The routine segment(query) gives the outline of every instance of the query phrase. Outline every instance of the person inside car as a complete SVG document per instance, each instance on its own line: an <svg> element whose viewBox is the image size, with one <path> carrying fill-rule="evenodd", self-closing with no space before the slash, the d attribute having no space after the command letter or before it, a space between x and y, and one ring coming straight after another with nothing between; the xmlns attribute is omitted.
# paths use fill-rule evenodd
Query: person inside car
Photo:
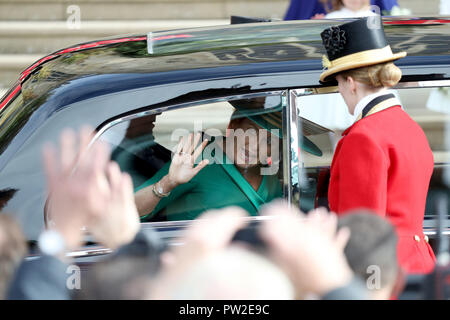
<svg viewBox="0 0 450 320"><path fill-rule="evenodd" d="M122 171L126 172L131 176L134 186L139 186L150 178L170 160L171 156L171 152L156 142L153 135L154 122L159 114L153 114L137 118L130 120L129 124L124 137L120 144L113 149L111 156L111 160L116 161L119 165Z"/></svg>
<svg viewBox="0 0 450 320"><path fill-rule="evenodd" d="M169 220L189 220L194 219L201 213L209 209L225 207L231 205L236 205L246 210L251 215L256 215L260 206L265 203L282 196L281 185L277 174L261 174L263 166L267 166L267 161L271 156L270 144L279 137L272 137L271 133L246 116L252 111L261 110L257 108L265 101L255 99L250 101L240 101L242 108L234 113L229 124L226 137L215 137L208 147L209 153L205 148L209 142L206 138L197 148L201 138L201 133L191 134L186 138L181 138L171 162L167 163L160 171L138 188L135 197L137 207L142 221L147 221L156 214L165 216ZM267 156L264 160L261 156L261 148L265 148ZM195 166L196 160L201 154L203 159ZM253 119L261 119L260 115L253 115ZM239 134L249 135L246 137L239 137Z"/></svg>
<svg viewBox="0 0 450 320"><path fill-rule="evenodd" d="M229 102L235 109L231 117L225 138L222 134L215 134L208 145L208 140L204 140L201 145L195 148L200 142L201 134L191 135L186 139L181 139L171 162L167 163L157 174L136 189L135 199L142 221L156 221L155 217L170 220L193 220L203 211L220 208L232 205L241 207L253 216L257 215L261 205L283 195L279 177L280 145L282 122L281 112L282 108L280 96L272 96L248 99L233 100ZM311 141L303 135L302 148L306 151L320 157L323 152ZM202 160L195 166L196 160L201 155Z"/></svg>

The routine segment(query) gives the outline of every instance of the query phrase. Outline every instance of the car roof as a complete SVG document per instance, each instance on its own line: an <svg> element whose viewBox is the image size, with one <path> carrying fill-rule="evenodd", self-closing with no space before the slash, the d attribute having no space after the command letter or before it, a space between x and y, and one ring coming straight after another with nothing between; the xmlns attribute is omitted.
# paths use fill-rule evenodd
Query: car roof
<svg viewBox="0 0 450 320"><path fill-rule="evenodd" d="M168 31L151 33L151 41L147 41L147 35L139 35L115 38L87 43L61 50L44 58L45 65L56 72L73 71L80 75L115 73L150 73L241 65L254 63L279 62L298 60L315 61L320 60L324 52L320 34L327 27L345 22L350 19L338 20L310 20L244 24ZM402 50L408 51L409 56L449 55L448 41L450 37L450 17L431 20L401 20L400 19L384 19L386 36L394 52ZM22 77L30 73L43 65L36 64L23 73ZM76 65L76 70L72 70L68 65Z"/></svg>
<svg viewBox="0 0 450 320"><path fill-rule="evenodd" d="M300 85L319 86L319 77L322 67L322 57L325 53L319 33L329 26L343 23L353 19L339 19L335 20L312 20L254 23L156 32L145 35L124 36L89 42L60 50L41 59L22 72L17 87L10 90L0 102L0 110L21 90L31 96L39 97L57 88L64 87L64 91L70 92L71 98L65 102L74 102L85 98L142 87L162 85L170 83L257 76L262 75L266 77L283 73L308 72L308 76ZM401 67L431 65L445 78L450 77L450 17L438 18L384 18L385 33L394 52L407 51L409 56L395 63ZM420 70L413 73L422 72L425 76L431 72L425 68ZM74 87L78 91L75 98L73 91Z"/></svg>

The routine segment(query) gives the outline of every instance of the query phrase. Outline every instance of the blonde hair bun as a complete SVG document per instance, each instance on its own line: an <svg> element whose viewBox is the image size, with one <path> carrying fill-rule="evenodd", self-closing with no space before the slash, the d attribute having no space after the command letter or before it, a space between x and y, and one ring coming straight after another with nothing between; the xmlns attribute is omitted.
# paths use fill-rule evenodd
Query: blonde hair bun
<svg viewBox="0 0 450 320"><path fill-rule="evenodd" d="M345 78L350 76L355 80L364 84L368 86L376 88L383 87L392 87L398 84L402 76L402 72L393 62L387 62L366 67L359 68L342 72L342 76Z"/></svg>
<svg viewBox="0 0 450 320"><path fill-rule="evenodd" d="M402 72L401 71L395 64L391 62L392 63L387 63L382 66L378 73L379 80L380 84L384 87L392 87L398 84L402 76Z"/></svg>

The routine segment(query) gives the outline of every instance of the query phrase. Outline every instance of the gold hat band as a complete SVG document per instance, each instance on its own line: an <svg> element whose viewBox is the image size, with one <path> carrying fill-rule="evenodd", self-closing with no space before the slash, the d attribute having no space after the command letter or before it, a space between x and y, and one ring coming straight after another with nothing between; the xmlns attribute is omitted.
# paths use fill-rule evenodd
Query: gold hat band
<svg viewBox="0 0 450 320"><path fill-rule="evenodd" d="M330 61L330 65L328 69L342 65L352 63L359 61L370 61L377 58L381 57L392 56L393 54L390 46L389 45L381 49L375 49L363 51L345 56L334 60Z"/></svg>
<svg viewBox="0 0 450 320"><path fill-rule="evenodd" d="M325 56L323 59L323 66L328 69L321 74L320 80L323 81L329 76L339 72L348 70L372 65L385 62L396 60L402 58L406 56L406 52L401 52L394 55L389 45L381 49L375 49L363 51L345 56L334 60L330 61Z"/></svg>

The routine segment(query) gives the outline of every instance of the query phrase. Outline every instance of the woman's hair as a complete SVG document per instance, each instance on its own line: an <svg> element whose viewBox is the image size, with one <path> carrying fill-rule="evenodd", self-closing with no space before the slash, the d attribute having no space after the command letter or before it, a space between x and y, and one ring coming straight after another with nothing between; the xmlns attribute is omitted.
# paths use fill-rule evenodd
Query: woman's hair
<svg viewBox="0 0 450 320"><path fill-rule="evenodd" d="M332 1L326 0L319 0L324 6L329 7L329 3L331 2L331 11L336 11L342 9L342 7L345 7L343 1L341 0L330 0Z"/></svg>
<svg viewBox="0 0 450 320"><path fill-rule="evenodd" d="M331 0L333 1L327 0L318 0L323 6L323 7L327 13L331 12L332 11L339 10L340 8L340 6L337 10L335 7L334 2L338 2L341 3L341 1Z"/></svg>
<svg viewBox="0 0 450 320"><path fill-rule="evenodd" d="M343 0L331 0L331 10L334 11L340 10L344 5L342 1ZM327 2L329 1L324 1Z"/></svg>
<svg viewBox="0 0 450 320"><path fill-rule="evenodd" d="M381 87L392 87L396 85L400 80L402 76L401 70L391 62L384 63L378 64L372 66L364 67L350 70L339 73L343 78L351 77L355 80L368 86L376 88Z"/></svg>

